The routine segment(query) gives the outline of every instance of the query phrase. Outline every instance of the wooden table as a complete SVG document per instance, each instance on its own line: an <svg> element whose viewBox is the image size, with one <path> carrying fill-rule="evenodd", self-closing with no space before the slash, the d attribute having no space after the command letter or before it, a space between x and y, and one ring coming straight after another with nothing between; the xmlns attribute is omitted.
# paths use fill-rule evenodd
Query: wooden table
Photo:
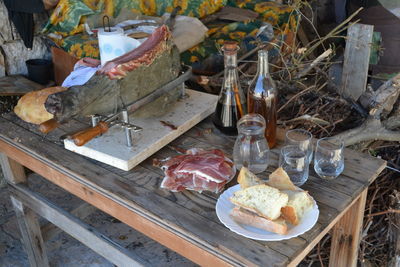
<svg viewBox="0 0 400 267"><path fill-rule="evenodd" d="M215 129L208 118L129 172L119 170L83 157L63 148L58 138L67 131L81 127L80 123L76 121L46 136L39 134L33 126L23 122L11 115L0 118L0 150L2 165L9 183L13 204L18 216L22 234L32 266L47 266L47 258L40 229L34 213L44 217L117 265L130 266L146 264L146 259L139 259L131 252L125 250L82 223L79 219L64 211L29 189L23 183L29 181L24 174L23 165L71 193L196 263L207 266L249 266L253 265L270 266L296 266L329 230L333 235L330 266L355 266L366 197L368 187L385 167L385 161L347 149L345 153L345 168L343 174L334 181L326 181L319 178L311 170L309 180L302 188L308 191L318 203L320 214L317 224L309 231L302 235L288 240L276 242L266 242L247 239L232 232L220 223L215 212L217 195L206 193L201 194L189 191L173 193L158 188L164 175L161 170L152 166L152 158L164 158L177 153L171 147L188 148L194 147L207 148L220 148L231 156L234 138L224 136ZM274 149L272 153L272 162L267 172L261 176L265 177L277 167L278 150Z"/></svg>

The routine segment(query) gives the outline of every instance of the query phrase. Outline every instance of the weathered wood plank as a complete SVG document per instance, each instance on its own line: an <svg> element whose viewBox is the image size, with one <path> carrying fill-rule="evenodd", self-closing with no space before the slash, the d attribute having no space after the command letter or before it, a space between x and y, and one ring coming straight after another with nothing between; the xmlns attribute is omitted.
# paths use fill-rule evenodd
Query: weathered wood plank
<svg viewBox="0 0 400 267"><path fill-rule="evenodd" d="M198 263L219 264L229 263L234 265L271 263L277 265L285 265L289 258L269 248L264 247L253 241L239 237L224 227L180 206L173 202L135 184L102 168L71 152L67 151L52 143L48 142L16 125L0 119L0 150L5 151L14 157L17 161L21 161L35 172L45 177L49 180L129 225L159 242ZM19 136L21 140L16 144L7 136ZM147 171L146 175L159 175Z"/></svg>
<svg viewBox="0 0 400 267"><path fill-rule="evenodd" d="M344 58L341 89L339 93L345 97L349 97L356 101L366 89L369 63L373 33L374 25L356 24L352 24L348 29Z"/></svg>
<svg viewBox="0 0 400 267"><path fill-rule="evenodd" d="M10 189L12 193L20 199L23 203L25 205L47 220L57 225L64 231L96 252L118 266L139 266L148 265L148 262L114 242L110 241L107 237L99 233L92 227L84 223L77 218L68 213L26 187L21 185L13 185Z"/></svg>
<svg viewBox="0 0 400 267"><path fill-rule="evenodd" d="M20 119L14 112L10 112L2 115L3 118L37 135L44 139L60 145L63 145L62 139L61 141L59 137L67 133L73 133L79 130L89 127L89 121L82 121L75 119L69 121L68 123L64 124L47 134L44 134L39 131L39 126L34 124L28 123Z"/></svg>
<svg viewBox="0 0 400 267"><path fill-rule="evenodd" d="M83 204L77 207L71 211L70 212L71 215L75 216L80 219L83 219L90 215L97 210L96 208L91 205L87 203L83 203ZM45 242L51 239L63 231L60 228L55 225L51 223L47 223L41 227L42 237Z"/></svg>
<svg viewBox="0 0 400 267"><path fill-rule="evenodd" d="M1 152L0 153L0 163L5 179L9 182L14 184L26 182L26 177L24 167L20 164L12 159L11 159L5 154Z"/></svg>
<svg viewBox="0 0 400 267"><path fill-rule="evenodd" d="M324 186L314 183L310 180L305 183L302 187L305 190L309 191L312 196L317 202L322 203L330 207L335 208L340 211L341 211L351 202L353 198L352 197Z"/></svg>
<svg viewBox="0 0 400 267"><path fill-rule="evenodd" d="M333 228L331 245L330 258L329 266L357 266L357 261L358 249L360 240L360 236L362 228L363 218L366 200L368 189L365 189L358 199L342 217L339 221Z"/></svg>
<svg viewBox="0 0 400 267"><path fill-rule="evenodd" d="M362 182L367 181L370 185L379 174L386 166L386 161L376 158L364 153L360 153L346 148L345 153L345 168L342 174Z"/></svg>
<svg viewBox="0 0 400 267"><path fill-rule="evenodd" d="M44 88L44 86L34 82L28 79L21 75L11 75L9 76L1 77L0 80L0 95L6 96L19 95L23 95L27 93L32 91L37 90Z"/></svg>
<svg viewBox="0 0 400 267"><path fill-rule="evenodd" d="M309 178L308 180L320 185L331 188L332 189L350 196L354 196L359 195L367 185L367 183L365 182L361 182L344 175L342 175L337 178L333 180L328 180L320 178L315 172L313 166L310 166L310 171Z"/></svg>
<svg viewBox="0 0 400 267"><path fill-rule="evenodd" d="M44 242L42 238L39 223L37 218L33 211L25 207L23 203L19 199L12 195L11 196L11 200L17 219L20 231L21 231L21 236L25 250L27 253L30 266L35 267L44 267L49 266Z"/></svg>

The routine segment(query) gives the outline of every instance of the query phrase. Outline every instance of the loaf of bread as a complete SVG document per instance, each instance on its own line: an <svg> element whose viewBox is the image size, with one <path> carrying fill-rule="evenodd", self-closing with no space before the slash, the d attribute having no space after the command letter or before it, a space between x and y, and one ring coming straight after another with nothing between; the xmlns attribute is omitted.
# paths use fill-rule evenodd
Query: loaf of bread
<svg viewBox="0 0 400 267"><path fill-rule="evenodd" d="M310 195L305 191L286 191L284 192L288 194L289 199L287 205L281 209L281 216L289 222L294 225L298 225L303 216L305 212L312 208L314 203Z"/></svg>
<svg viewBox="0 0 400 267"><path fill-rule="evenodd" d="M281 207L287 206L288 200L288 195L275 188L271 187L267 185L262 184L249 187L235 192L233 196L229 199L232 203L240 207L242 207L270 220L274 220L280 217L281 213Z"/></svg>
<svg viewBox="0 0 400 267"><path fill-rule="evenodd" d="M280 167L279 168L269 175L269 179L267 183L270 186L276 188L280 190L296 190L296 189L295 185L291 182L290 178L284 169Z"/></svg>
<svg viewBox="0 0 400 267"><path fill-rule="evenodd" d="M49 113L46 109L44 105L49 95L59 92L65 91L67 88L65 87L58 86L54 87L45 88L40 90L30 92L26 94L19 99L18 103L14 109L14 111L18 117L27 122L35 124L40 124L44 122L53 118L53 114Z"/></svg>
<svg viewBox="0 0 400 267"><path fill-rule="evenodd" d="M281 219L273 220L273 221L259 216L251 212L239 207L235 207L231 212L230 215L234 221L238 223L247 225L262 229L271 232L284 235L287 234L288 229L285 220Z"/></svg>
<svg viewBox="0 0 400 267"><path fill-rule="evenodd" d="M241 187L243 189L256 185L261 184L264 182L260 179L247 168L246 167L242 167L239 173L237 180Z"/></svg>

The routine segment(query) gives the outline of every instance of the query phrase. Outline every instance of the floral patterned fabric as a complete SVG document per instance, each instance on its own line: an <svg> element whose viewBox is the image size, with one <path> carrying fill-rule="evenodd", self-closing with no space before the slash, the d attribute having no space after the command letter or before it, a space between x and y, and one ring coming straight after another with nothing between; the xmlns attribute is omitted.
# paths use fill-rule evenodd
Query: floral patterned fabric
<svg viewBox="0 0 400 267"><path fill-rule="evenodd" d="M206 59L218 54L220 48L225 40L234 40L239 42L244 51L248 51L255 47L257 41L270 41L266 36L261 36L256 40L255 36L264 21L270 23L273 27L276 36L284 36L297 26L297 16L293 8L273 2L261 0L140 0L60 0L60 1L43 30L44 32L57 34L64 37L60 39L53 38L57 44L74 56L78 58L86 57L99 58L99 52L97 38L91 37L85 34L83 24L89 15L100 14L116 17L123 8L146 15L160 16L166 12L171 12L175 6L182 6L180 14L202 18L215 12L225 5L253 10L260 14L257 20L246 22L238 22L227 24L215 24L206 25L209 29L208 36L204 42L190 49L182 54L182 60L185 64L194 65L201 69L207 68L202 62ZM208 67L216 63L211 60ZM217 57L217 61L222 60Z"/></svg>
<svg viewBox="0 0 400 267"><path fill-rule="evenodd" d="M263 0L228 0L228 5L235 7L249 9L261 14L257 20L246 22L237 22L224 25L206 25L209 29L208 34L209 37L202 43L181 54L182 60L185 64L192 65L194 70L200 72L212 69L215 73L221 69L222 61L222 57L209 57L218 53L225 40L230 40L237 41L242 48L240 53L244 53L254 48L258 42L263 42L272 41L266 35L260 35L256 40L256 34L265 21L269 23L273 26L275 36L284 41L286 35L297 27L298 17L296 12L292 7ZM272 51L271 57L279 51Z"/></svg>
<svg viewBox="0 0 400 267"><path fill-rule="evenodd" d="M291 7L287 5L281 5L277 3L272 1L258 0L228 0L228 5L235 7L249 9L254 11L260 14L260 19L271 24L277 29L285 29L287 25L291 29L297 27L297 18L295 10Z"/></svg>
<svg viewBox="0 0 400 267"><path fill-rule="evenodd" d="M98 41L97 37L86 35L88 34L77 34L63 38L62 48L70 54L77 58L89 57L97 59L100 59Z"/></svg>
<svg viewBox="0 0 400 267"><path fill-rule="evenodd" d="M227 4L227 0L60 0L57 6L51 16L43 31L49 33L55 33L63 36L67 36L83 32L83 23L85 22L86 16L94 14L100 14L107 15L111 17L117 17L122 9L126 9L134 12L152 16L161 16L167 12L171 12L177 5L182 8L179 14L183 15L199 17L200 18L215 12L223 6Z"/></svg>

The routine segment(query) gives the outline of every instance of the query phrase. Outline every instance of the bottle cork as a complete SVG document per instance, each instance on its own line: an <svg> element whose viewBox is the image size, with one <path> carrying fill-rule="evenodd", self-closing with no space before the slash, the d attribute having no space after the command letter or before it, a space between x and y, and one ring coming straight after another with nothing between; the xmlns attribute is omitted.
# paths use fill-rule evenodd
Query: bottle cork
<svg viewBox="0 0 400 267"><path fill-rule="evenodd" d="M223 46L222 49L225 52L223 53L228 53L228 54L232 53L236 53L239 49L238 43L235 41L225 41Z"/></svg>

